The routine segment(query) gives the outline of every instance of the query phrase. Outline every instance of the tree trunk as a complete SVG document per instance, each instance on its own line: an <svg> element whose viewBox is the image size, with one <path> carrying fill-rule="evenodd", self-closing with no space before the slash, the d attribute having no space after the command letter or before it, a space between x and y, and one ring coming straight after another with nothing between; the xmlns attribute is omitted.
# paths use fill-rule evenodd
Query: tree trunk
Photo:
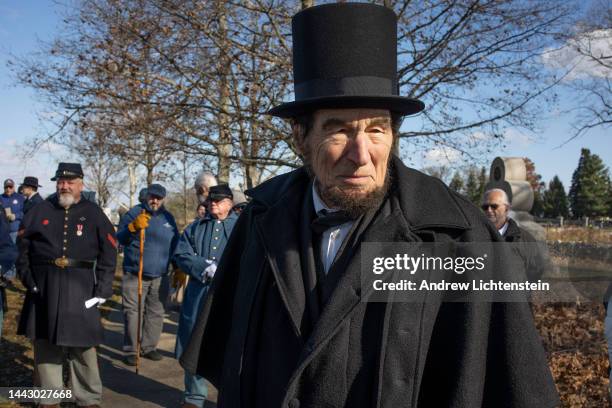
<svg viewBox="0 0 612 408"><path fill-rule="evenodd" d="M230 66L231 62L227 51L230 47L224 45L228 43L227 36L227 26L226 11L224 1L218 1L219 25L219 31L221 47L220 52L219 66L220 78L220 106L221 112L218 117L219 138L218 151L218 181L221 183L229 183L231 162L229 157L231 154L231 135L229 129L229 119L227 113L229 109L229 96L230 92L229 85L229 76L231 72Z"/></svg>
<svg viewBox="0 0 612 408"><path fill-rule="evenodd" d="M127 159L128 172L129 184L129 206L131 209L134 205L134 199L137 181L136 179L135 164L133 159Z"/></svg>
<svg viewBox="0 0 612 408"><path fill-rule="evenodd" d="M187 223L188 211L188 185L187 158L187 154L183 153L182 167L183 173L183 213L184 225L188 224Z"/></svg>

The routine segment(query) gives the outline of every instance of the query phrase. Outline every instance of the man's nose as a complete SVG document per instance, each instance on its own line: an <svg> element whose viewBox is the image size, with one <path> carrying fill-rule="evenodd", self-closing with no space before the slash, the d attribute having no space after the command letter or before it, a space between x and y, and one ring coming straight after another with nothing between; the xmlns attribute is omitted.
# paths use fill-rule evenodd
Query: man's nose
<svg viewBox="0 0 612 408"><path fill-rule="evenodd" d="M363 166L369 163L370 159L369 146L369 140L367 136L363 131L359 131L353 140L347 145L348 152L346 157L356 165L359 166Z"/></svg>

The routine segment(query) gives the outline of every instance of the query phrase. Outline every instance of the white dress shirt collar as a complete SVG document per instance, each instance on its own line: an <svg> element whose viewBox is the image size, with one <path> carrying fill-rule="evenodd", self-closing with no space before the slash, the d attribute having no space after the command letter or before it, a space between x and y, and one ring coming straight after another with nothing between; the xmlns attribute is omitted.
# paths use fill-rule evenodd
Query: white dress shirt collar
<svg viewBox="0 0 612 408"><path fill-rule="evenodd" d="M320 253L325 273L327 274L343 242L346 238L354 222L355 221L349 221L338 226L330 228L323 232L321 238L321 244ZM323 202L319 195L314 183L313 181L312 189L313 203L315 211L317 214L324 209L330 212L339 211L338 209L331 209Z"/></svg>
<svg viewBox="0 0 612 408"><path fill-rule="evenodd" d="M507 222L497 231L499 232L501 236L505 236L504 235L506 232L508 228L508 222Z"/></svg>

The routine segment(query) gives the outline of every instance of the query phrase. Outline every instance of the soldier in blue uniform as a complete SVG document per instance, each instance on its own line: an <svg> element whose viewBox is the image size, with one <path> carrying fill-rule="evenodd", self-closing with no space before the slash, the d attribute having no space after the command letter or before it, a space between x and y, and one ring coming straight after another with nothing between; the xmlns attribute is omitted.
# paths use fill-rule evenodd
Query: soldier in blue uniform
<svg viewBox="0 0 612 408"><path fill-rule="evenodd" d="M190 276L184 296L179 321L175 354L179 358L188 343L189 339L218 263L229 237L238 217L232 210L233 202L233 193L226 183L210 187L208 199L209 205L206 215L203 219L197 219L185 229L180 239L174 254L174 260L178 267ZM207 395L207 387L203 377L185 373L185 379L184 408L203 407Z"/></svg>
<svg viewBox="0 0 612 408"><path fill-rule="evenodd" d="M53 181L57 182L57 194L31 209L26 215L19 231L17 269L20 277L27 290L18 328L18 334L26 335L33 340L35 365L40 379L40 386L45 389L63 389L62 363L67 359L71 378L71 388L79 406L95 407L101 403L102 388L95 347L103 341L103 330L97 306L112 295L112 282L116 265L117 245L113 225L98 206L82 197L83 185L83 173L80 163L60 163ZM59 406L59 400L47 399L42 406Z"/></svg>

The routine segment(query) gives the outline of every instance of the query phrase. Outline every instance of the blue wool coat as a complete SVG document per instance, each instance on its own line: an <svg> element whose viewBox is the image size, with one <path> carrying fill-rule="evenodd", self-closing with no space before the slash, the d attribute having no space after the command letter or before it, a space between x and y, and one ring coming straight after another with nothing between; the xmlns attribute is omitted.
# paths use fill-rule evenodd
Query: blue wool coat
<svg viewBox="0 0 612 408"><path fill-rule="evenodd" d="M218 263L230 235L238 217L235 213L231 212L226 219L222 221L212 218L208 215L203 219L197 219L185 229L178 242L173 258L175 263L179 268L190 276L185 292L179 320L175 353L178 359L187 345L209 286L209 282L205 282L202 277L204 270L210 265L205 261L208 259Z"/></svg>
<svg viewBox="0 0 612 408"><path fill-rule="evenodd" d="M23 214L24 197L20 194L14 193L9 196L5 194L0 194L0 200L4 208L10 208L12 212L16 217L14 221L10 222L10 233L17 232L21 223L24 213Z"/></svg>
<svg viewBox="0 0 612 408"><path fill-rule="evenodd" d="M140 251L140 236L138 232L134 233L129 231L128 226L143 210L147 211L151 216L148 227L145 232L143 276L157 278L167 273L169 264L177 242L179 234L174 218L163 206L160 210L154 212L145 204L138 204L122 217L120 223L117 234L118 241L125 246L124 252L123 271L129 273L138 274Z"/></svg>
<svg viewBox="0 0 612 408"><path fill-rule="evenodd" d="M17 247L13 242L9 234L10 232L10 227L8 222L2 214L0 214L0 274L9 269L14 263L17 257ZM0 204L0 211L4 211L3 207Z"/></svg>

